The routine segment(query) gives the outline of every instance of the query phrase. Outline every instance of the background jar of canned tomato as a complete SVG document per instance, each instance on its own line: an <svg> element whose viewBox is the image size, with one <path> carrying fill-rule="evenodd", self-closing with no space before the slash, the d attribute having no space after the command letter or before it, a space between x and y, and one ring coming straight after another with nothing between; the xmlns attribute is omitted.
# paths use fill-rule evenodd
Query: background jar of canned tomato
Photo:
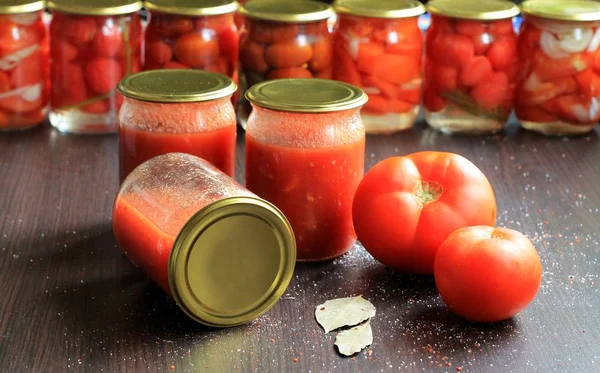
<svg viewBox="0 0 600 373"><path fill-rule="evenodd" d="M142 7L141 1L133 0L52 0L47 3L53 14L50 27L51 59L51 82L52 86L51 99L50 123L61 131L71 133L112 133L117 131L117 111L122 102L122 97L116 92L116 85L124 76L141 70L142 25L137 13Z"/></svg>
<svg viewBox="0 0 600 373"><path fill-rule="evenodd" d="M474 134L498 132L503 129L512 109L514 87L519 73L519 65L517 55L517 37L514 30L512 20L520 11L514 3L502 0L492 1L466 0L431 0L426 7L431 14L431 26L427 32L423 105L425 110L425 118L429 125L444 132Z"/></svg>
<svg viewBox="0 0 600 373"><path fill-rule="evenodd" d="M524 20L519 39L519 51L522 73L516 92L515 111L522 127L548 135L571 135L591 132L600 118L600 3L589 0L548 1L530 0L523 3Z"/></svg>
<svg viewBox="0 0 600 373"><path fill-rule="evenodd" d="M47 107L48 43L45 26L42 17L45 1L41 0L0 0L0 131L22 130L35 126L43 122Z"/></svg>
<svg viewBox="0 0 600 373"><path fill-rule="evenodd" d="M339 0L334 3L334 8L338 14L337 28L334 34L334 61L333 78L359 86L369 95L369 100L362 110L362 115L367 133L390 133L412 127L419 111L421 95L421 73L423 42L423 37L418 25L418 17L425 12L424 6L416 0L394 0L378 2L367 0Z"/></svg>
<svg viewBox="0 0 600 373"><path fill-rule="evenodd" d="M150 0L145 2L145 6L149 11L149 20L146 32L145 57L144 70L168 68L193 68L222 74L228 76L237 83L239 71L238 64L239 36L238 29L234 22L234 16L239 4L233 0L208 0L200 2L193 0Z"/></svg>
<svg viewBox="0 0 600 373"><path fill-rule="evenodd" d="M266 80L286 78L318 78L331 79L333 54L331 34L326 22L333 14L331 7L324 3L308 0L287 1L273 0L254 0L246 3L239 11L245 16L245 24L240 46L240 59L247 87ZM239 106L238 115L240 120L244 126L251 107L246 102Z"/></svg>

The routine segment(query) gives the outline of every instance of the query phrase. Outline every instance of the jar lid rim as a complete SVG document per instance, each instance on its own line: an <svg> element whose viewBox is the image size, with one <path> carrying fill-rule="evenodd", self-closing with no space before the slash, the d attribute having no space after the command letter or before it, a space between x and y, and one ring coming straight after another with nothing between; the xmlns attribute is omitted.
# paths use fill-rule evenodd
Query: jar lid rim
<svg viewBox="0 0 600 373"><path fill-rule="evenodd" d="M334 15L333 8L329 5L320 1L306 0L285 1L277 0L255 0L244 4L240 7L239 12L246 17L262 20L279 22L298 23L324 20Z"/></svg>
<svg viewBox="0 0 600 373"><path fill-rule="evenodd" d="M296 245L293 231L289 222L279 209L267 201L252 196L237 196L219 200L208 205L189 219L176 238L169 260L169 286L174 299L186 314L202 324L215 327L226 327L244 324L262 315L278 302L292 280L296 259ZM239 230L243 222L251 223L253 229ZM222 280L224 271L228 274L226 285Z"/></svg>
<svg viewBox="0 0 600 373"><path fill-rule="evenodd" d="M147 10L162 13L193 16L206 16L227 14L237 11L239 7L239 3L234 0L150 0L146 0L143 5Z"/></svg>
<svg viewBox="0 0 600 373"><path fill-rule="evenodd" d="M269 109L284 111L312 113L332 112L360 108L367 102L368 98L365 92L359 87L339 81L320 79L278 79L267 81L254 85L247 91L245 96L252 104Z"/></svg>
<svg viewBox="0 0 600 373"><path fill-rule="evenodd" d="M138 0L89 0L85 1L79 0L48 0L47 5L49 9L61 12L73 14L105 16L129 14L134 13L142 9L143 5L142 1Z"/></svg>
<svg viewBox="0 0 600 373"><path fill-rule="evenodd" d="M46 6L46 0L23 0L19 1L11 0L13 1L0 0L0 14L13 14L28 13L43 10Z"/></svg>
<svg viewBox="0 0 600 373"><path fill-rule="evenodd" d="M432 14L445 16L453 18L481 20L497 20L511 18L519 14L520 10L519 6L507 0L431 0L426 6L427 11Z"/></svg>
<svg viewBox="0 0 600 373"><path fill-rule="evenodd" d="M151 70L130 75L124 78L118 83L117 88L120 93L127 97L143 101L169 103L180 103L209 101L230 96L238 89L235 82L225 75L192 69L166 69L164 70Z"/></svg>
<svg viewBox="0 0 600 373"><path fill-rule="evenodd" d="M589 0L555 0L551 2L536 0L527 0L521 4L522 12L526 15L530 15L550 19L568 21L596 21L600 20L600 2Z"/></svg>
<svg viewBox="0 0 600 373"><path fill-rule="evenodd" d="M375 2L371 0L335 0L333 7L336 13L356 16L380 18L406 18L418 16L426 12L425 6L420 2L416 0L392 0Z"/></svg>

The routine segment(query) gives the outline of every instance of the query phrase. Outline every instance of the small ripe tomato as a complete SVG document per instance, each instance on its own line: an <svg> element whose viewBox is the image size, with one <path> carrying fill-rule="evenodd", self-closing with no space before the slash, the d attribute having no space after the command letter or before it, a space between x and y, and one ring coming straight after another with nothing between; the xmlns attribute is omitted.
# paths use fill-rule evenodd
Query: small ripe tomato
<svg viewBox="0 0 600 373"><path fill-rule="evenodd" d="M357 189L353 204L353 220L356 233L363 246L380 262L394 269L423 274L432 274L436 252L444 240L456 229L474 225L494 225L496 218L496 201L492 187L483 173L472 163L462 156L451 153L426 151L412 154L407 156L389 158L377 164L367 173Z"/></svg>
<svg viewBox="0 0 600 373"><path fill-rule="evenodd" d="M455 312L473 322L496 322L510 318L522 310L534 299L540 286L542 274L542 269L539 257L531 242L521 233L510 229L485 226L475 226L460 229L452 233L440 247L436 256L434 273L436 285L443 301Z"/></svg>

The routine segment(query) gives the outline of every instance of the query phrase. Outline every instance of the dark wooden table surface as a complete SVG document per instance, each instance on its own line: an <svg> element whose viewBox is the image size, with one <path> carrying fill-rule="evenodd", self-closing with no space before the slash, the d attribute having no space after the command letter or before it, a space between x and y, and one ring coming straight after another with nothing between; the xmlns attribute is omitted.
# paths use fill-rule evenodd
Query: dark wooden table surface
<svg viewBox="0 0 600 373"><path fill-rule="evenodd" d="M600 372L600 143L597 132L579 138L547 138L511 127L502 135L490 137L449 137L420 125L415 130L389 137L368 138L367 167L386 157L427 149L457 152L475 162L491 180L499 201L499 224L521 230L533 240L542 258L544 270L541 290L531 306L512 320L492 325L472 325L449 313L437 294L432 278L410 276L392 272L378 264L359 245L349 254L331 262L298 265L293 282L280 302L267 314L247 326L221 330L208 329L189 320L178 307L129 262L117 247L111 228L111 208L117 188L117 140L115 136L81 137L64 135L46 126L27 132L0 136L0 372L337 372L454 372L462 368L462 372ZM328 299L362 294L378 308L373 320L374 344L353 358L340 357L334 347L335 332L325 335L312 317L316 305ZM243 180L243 137L239 137L238 179Z"/></svg>

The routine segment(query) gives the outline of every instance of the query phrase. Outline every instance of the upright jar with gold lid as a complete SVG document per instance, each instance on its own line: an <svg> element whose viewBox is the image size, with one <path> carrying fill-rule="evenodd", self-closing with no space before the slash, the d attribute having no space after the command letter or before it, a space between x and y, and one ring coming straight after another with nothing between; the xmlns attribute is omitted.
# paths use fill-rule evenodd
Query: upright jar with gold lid
<svg viewBox="0 0 600 373"><path fill-rule="evenodd" d="M426 6L432 17L431 26L427 33L423 106L427 122L433 127L447 133L479 134L499 132L503 129L512 109L514 87L520 70L517 55L517 39L511 19L520 13L519 8L512 2L500 0L432 0Z"/></svg>
<svg viewBox="0 0 600 373"><path fill-rule="evenodd" d="M240 60L248 88L264 80L287 78L315 78L330 79L332 72L332 61L333 55L331 35L327 25L327 19L334 14L330 6L321 2L308 0L285 1L275 0L257 0L248 2L239 9L245 18L245 31L241 39L240 50ZM239 116L243 125L249 113L249 106L245 104L240 106Z"/></svg>
<svg viewBox="0 0 600 373"><path fill-rule="evenodd" d="M137 13L142 8L142 2L137 0L49 0L48 7L54 12L50 27L51 45L51 100L50 123L62 132L91 134L98 133L112 133L117 131L117 112L122 102L122 97L116 92L116 86L120 79L131 73L141 71L142 26Z"/></svg>
<svg viewBox="0 0 600 373"><path fill-rule="evenodd" d="M118 89L125 99L119 113L119 149L121 182L138 165L157 155L173 152L182 152L198 156L210 162L223 172L233 177L234 173L236 135L236 122L235 111L229 99L238 87L231 79L224 75L197 70L177 70L152 70L128 76L118 84Z"/></svg>
<svg viewBox="0 0 600 373"><path fill-rule="evenodd" d="M296 254L294 238L289 222L275 206L259 198L202 159L184 153L172 153L156 157L140 165L126 178L117 195L113 212L113 227L116 239L122 249L131 260L177 302L183 311L194 320L207 325L219 327L239 325L253 320L271 308L285 291L293 274Z"/></svg>
<svg viewBox="0 0 600 373"><path fill-rule="evenodd" d="M417 0L395 0L376 2L369 0L338 0L333 4L338 16L337 28L334 34L334 61L333 78L359 86L369 95L369 100L362 110L362 114L367 133L391 133L412 127L418 114L420 106L422 77L421 75L422 63L423 37L418 25L419 16L425 12L424 6Z"/></svg>
<svg viewBox="0 0 600 373"><path fill-rule="evenodd" d="M358 87L337 81L316 79L282 79L267 81L253 86L245 95L254 107L247 123L246 145L246 186L253 192L278 206L287 216L294 230L297 243L297 256L299 260L323 260L333 258L343 254L351 248L356 239L352 221L352 203L354 194L364 173L365 132L359 110L367 100L366 94Z"/></svg>
<svg viewBox="0 0 600 373"><path fill-rule="evenodd" d="M239 71L238 65L239 41L239 35L237 27L234 22L234 16L239 4L233 0L147 0L144 4L149 13L149 21L146 31L145 57L144 70L168 68L193 68L227 75L237 83Z"/></svg>
<svg viewBox="0 0 600 373"><path fill-rule="evenodd" d="M43 122L46 113L48 100L46 91L47 79L45 73L48 62L48 43L45 26L42 20L42 16L45 5L45 0L0 0L0 131L23 130L37 125Z"/></svg>
<svg viewBox="0 0 600 373"><path fill-rule="evenodd" d="M529 0L522 4L524 19L519 39L519 54L522 73L516 90L515 111L523 128L549 135L573 135L591 132L600 118L600 2L588 0L556 0L551 2L535 0Z"/></svg>

